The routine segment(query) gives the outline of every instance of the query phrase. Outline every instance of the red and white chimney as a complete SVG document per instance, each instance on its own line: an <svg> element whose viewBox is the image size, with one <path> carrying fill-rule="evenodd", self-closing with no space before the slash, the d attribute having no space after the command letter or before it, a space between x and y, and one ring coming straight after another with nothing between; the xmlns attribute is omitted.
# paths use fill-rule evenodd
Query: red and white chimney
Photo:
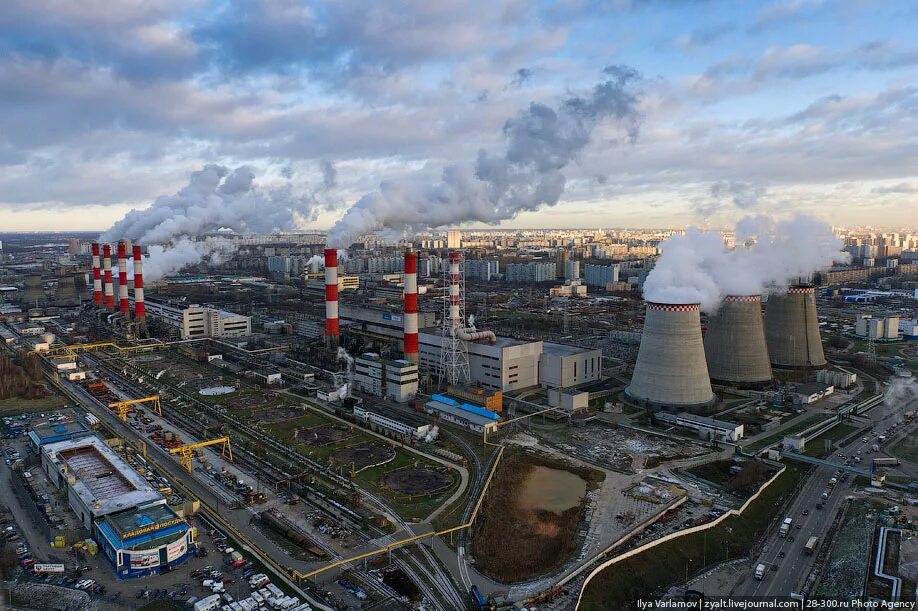
<svg viewBox="0 0 918 611"><path fill-rule="evenodd" d="M145 309L144 290L142 270L142 258L141 247L138 245L133 245L134 279L135 320L145 320Z"/></svg>
<svg viewBox="0 0 918 611"><path fill-rule="evenodd" d="M419 359L418 318L417 267L417 252L405 252L404 259L404 337L403 339L405 360L417 364Z"/></svg>
<svg viewBox="0 0 918 611"><path fill-rule="evenodd" d="M124 241L119 241L117 247L118 266L119 276L119 307L121 314L128 318L130 312L128 289L127 266L127 258L126 245Z"/></svg>
<svg viewBox="0 0 918 611"><path fill-rule="evenodd" d="M460 276L461 252L449 252L449 319L451 332L454 336L458 334L463 322L461 319L460 306L461 297L460 290Z"/></svg>
<svg viewBox="0 0 918 611"><path fill-rule="evenodd" d="M325 331L327 348L338 348L339 332L338 305L338 266L337 249L327 247L324 251L326 318Z"/></svg>
<svg viewBox="0 0 918 611"><path fill-rule="evenodd" d="M103 294L101 274L100 249L99 244L95 242L91 243L92 255L93 292L93 303L100 306L103 305Z"/></svg>
<svg viewBox="0 0 918 611"><path fill-rule="evenodd" d="M103 245L103 266L104 276L103 280L104 296L104 300L106 309L113 311L115 310L112 277L111 246L108 244Z"/></svg>

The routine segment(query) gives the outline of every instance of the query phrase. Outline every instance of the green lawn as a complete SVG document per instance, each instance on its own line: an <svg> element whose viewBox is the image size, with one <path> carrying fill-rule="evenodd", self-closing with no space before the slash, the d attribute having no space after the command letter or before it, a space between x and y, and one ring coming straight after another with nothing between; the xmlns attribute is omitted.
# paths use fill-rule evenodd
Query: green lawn
<svg viewBox="0 0 918 611"><path fill-rule="evenodd" d="M40 399L31 399L31 400L15 398L0 400L0 415L5 416L59 409L65 406L67 403L66 399L58 395L50 395Z"/></svg>
<svg viewBox="0 0 918 611"><path fill-rule="evenodd" d="M807 442L804 452L805 455L821 458L825 457L831 453L831 448L828 454L825 449L826 440L828 440L830 446L836 442L848 436L859 428L850 424L842 423L834 427L817 437Z"/></svg>
<svg viewBox="0 0 918 611"><path fill-rule="evenodd" d="M793 490L807 468L787 463L787 468L769 488L740 515L731 517L712 529L678 538L659 545L643 553L608 567L591 581L584 592L580 608L586 611L637 609L637 600L658 597L674 584L683 583L686 577L702 573L711 566L723 561L748 555L757 541L775 518L783 502Z"/></svg>

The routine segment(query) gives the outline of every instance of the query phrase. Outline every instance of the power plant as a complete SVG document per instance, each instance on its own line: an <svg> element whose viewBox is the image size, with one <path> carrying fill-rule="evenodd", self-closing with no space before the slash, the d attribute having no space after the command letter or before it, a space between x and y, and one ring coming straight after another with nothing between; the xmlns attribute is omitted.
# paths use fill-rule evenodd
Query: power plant
<svg viewBox="0 0 918 611"><path fill-rule="evenodd" d="M324 251L325 281L325 302L326 308L325 333L326 349L331 350L337 350L339 343L338 282L338 260L337 249L327 247Z"/></svg>
<svg viewBox="0 0 918 611"><path fill-rule="evenodd" d="M772 371L765 337L760 295L732 295L726 297L717 312L709 316L707 329L704 339L704 349L710 377L713 383L744 388L761 388L769 384L772 378Z"/></svg>
<svg viewBox="0 0 918 611"><path fill-rule="evenodd" d="M772 294L767 301L764 323L766 340L772 366L781 369L798 369L821 368L827 364L821 340L815 300L815 288L811 285L796 285L791 287L783 294Z"/></svg>
<svg viewBox="0 0 918 611"><path fill-rule="evenodd" d="M418 308L417 271L417 253L408 250L404 256L404 331L403 348L405 360L415 364L419 363Z"/></svg>
<svg viewBox="0 0 918 611"><path fill-rule="evenodd" d="M103 246L103 271L104 269L103 282L105 308L110 311L115 311L112 277L111 246L107 244Z"/></svg>
<svg viewBox="0 0 918 611"><path fill-rule="evenodd" d="M647 302L644 328L631 382L625 390L626 395L639 405L658 408L685 409L707 406L715 401L709 377L701 329L699 304L668 304Z"/></svg>
<svg viewBox="0 0 918 611"><path fill-rule="evenodd" d="M103 306L103 293L101 273L100 251L100 247L97 242L93 242L91 246L92 258L93 297L94 306Z"/></svg>

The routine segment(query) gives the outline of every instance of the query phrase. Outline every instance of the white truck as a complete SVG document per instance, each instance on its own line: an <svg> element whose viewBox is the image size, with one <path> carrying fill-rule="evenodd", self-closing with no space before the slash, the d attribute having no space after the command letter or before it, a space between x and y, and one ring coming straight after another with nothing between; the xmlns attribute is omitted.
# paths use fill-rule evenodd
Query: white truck
<svg viewBox="0 0 918 611"><path fill-rule="evenodd" d="M782 538L786 537L789 533L792 521L792 518L786 517L781 525L779 533Z"/></svg>
<svg viewBox="0 0 918 611"><path fill-rule="evenodd" d="M762 580L766 573L766 565L761 563L756 566L754 576L756 580Z"/></svg>

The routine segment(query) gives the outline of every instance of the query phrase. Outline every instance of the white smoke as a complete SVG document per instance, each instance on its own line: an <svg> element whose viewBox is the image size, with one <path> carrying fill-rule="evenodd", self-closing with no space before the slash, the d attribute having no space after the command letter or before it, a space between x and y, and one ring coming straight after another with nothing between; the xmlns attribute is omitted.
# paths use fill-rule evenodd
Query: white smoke
<svg viewBox="0 0 918 611"><path fill-rule="evenodd" d="M349 396L353 385L354 359L343 347L339 346L336 355L338 360L346 363L346 374L349 382L342 387L345 391L345 393L342 397L342 399Z"/></svg>
<svg viewBox="0 0 918 611"><path fill-rule="evenodd" d="M430 184L417 177L381 183L378 191L366 194L351 207L329 232L328 243L332 247L346 248L362 235L380 230L401 231L458 225L465 222L497 223L514 217L519 213L557 204L565 189L566 177L562 172L589 143L594 129L604 120L613 119L623 126L628 140L636 140L641 117L638 111L639 93L632 91L631 85L641 77L635 70L622 66L610 66L604 70L605 79L586 96L566 98L555 108L535 102L503 125L506 149L497 155L481 149L474 163L454 164L444 167L440 183Z"/></svg>
<svg viewBox="0 0 918 611"><path fill-rule="evenodd" d="M469 314L468 317L468 324L470 328L474 328L475 326L475 322L476 318L474 314Z"/></svg>
<svg viewBox="0 0 918 611"><path fill-rule="evenodd" d="M891 379L890 385L884 394L884 404L888 411L896 412L906 408L915 409L918 405L918 382L910 372L901 372Z"/></svg>
<svg viewBox="0 0 918 611"><path fill-rule="evenodd" d="M294 195L291 183L271 188L263 188L255 185L253 170L245 165L232 170L218 165L209 165L191 174L188 184L175 194L156 198L150 207L130 211L101 236L100 241L106 243L126 238L149 247L150 260L145 265L145 279L153 283L163 276L208 258L221 259L232 253L231 243L224 239L192 241L203 234L224 229L240 232L268 233L275 230L296 228L315 218L324 196L334 185L336 173L332 165L324 161L322 168L322 184L306 195Z"/></svg>
<svg viewBox="0 0 918 611"><path fill-rule="evenodd" d="M835 262L847 261L848 255L840 250L844 244L831 232L831 227L812 217L799 215L788 219L776 221L763 217L743 218L736 226L737 243L749 245L729 249L719 232L706 232L691 228L683 235L675 235L661 243L662 254L644 284L644 296L648 301L662 303L700 303L703 310L713 313L726 295L755 295L784 287L802 277L807 277L815 271L827 269Z"/></svg>

